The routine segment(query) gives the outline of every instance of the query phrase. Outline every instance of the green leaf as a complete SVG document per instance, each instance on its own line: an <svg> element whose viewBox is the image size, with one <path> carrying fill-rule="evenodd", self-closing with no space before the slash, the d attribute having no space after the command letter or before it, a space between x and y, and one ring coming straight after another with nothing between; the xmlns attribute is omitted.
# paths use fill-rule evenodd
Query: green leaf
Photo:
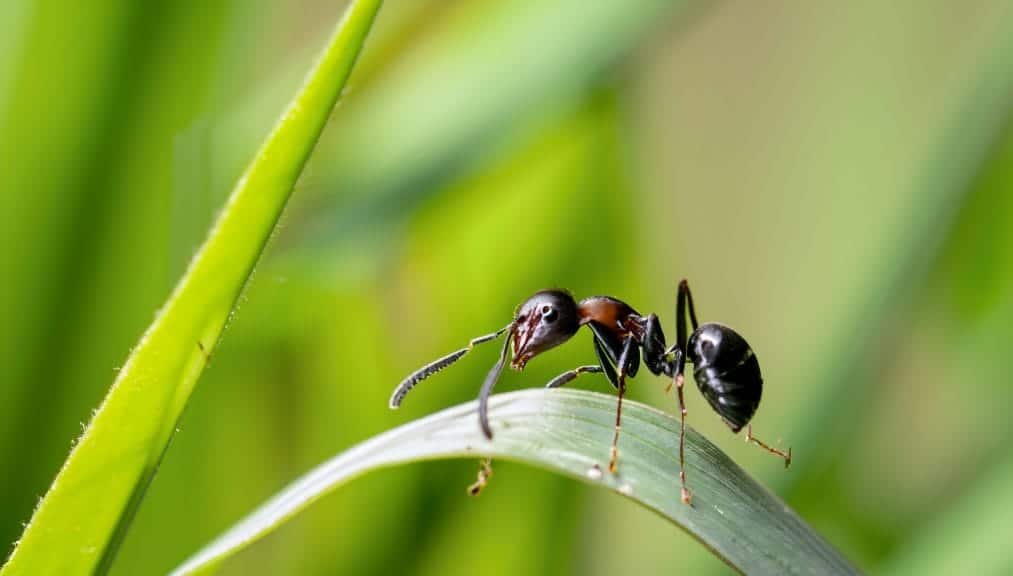
<svg viewBox="0 0 1013 576"><path fill-rule="evenodd" d="M686 437L686 478L694 494L692 507L680 502L678 446L679 420L646 405L630 402L624 406L618 475L602 474L614 428L615 396L575 390L528 390L495 396L490 403L490 417L496 438L487 442L478 427L475 402L456 406L381 434L331 459L301 477L175 570L178 575L192 573L223 560L266 534L345 481L379 468L423 460L488 456L531 464L620 493L679 525L735 569L752 574L856 574L855 568L778 498L762 487L720 450L689 427Z"/></svg>
<svg viewBox="0 0 1013 576"><path fill-rule="evenodd" d="M303 85L235 187L214 228L165 305L134 350L35 513L24 534L0 574L87 574L107 571L175 429L176 423L239 297L344 86L382 0L360 0L351 5Z"/></svg>

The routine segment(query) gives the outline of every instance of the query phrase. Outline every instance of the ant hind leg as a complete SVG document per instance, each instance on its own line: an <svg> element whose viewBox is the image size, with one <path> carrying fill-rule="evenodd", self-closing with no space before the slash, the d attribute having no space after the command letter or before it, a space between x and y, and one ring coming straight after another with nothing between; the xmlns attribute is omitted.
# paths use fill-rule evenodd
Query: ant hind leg
<svg viewBox="0 0 1013 576"><path fill-rule="evenodd" d="M698 325L691 293L687 282L684 278L679 284L676 313L677 333L675 355L673 362L674 383L677 389L680 411L680 433L679 448L680 466L681 500L684 504L691 505L691 492L687 486L685 468L685 421L687 413L684 398L684 375L687 358L687 347L688 337L687 316L695 332Z"/></svg>
<svg viewBox="0 0 1013 576"><path fill-rule="evenodd" d="M680 411L680 425L679 448L680 472L681 494L681 501L685 504L691 504L691 491L687 488L685 469L685 424L687 413L684 398L684 380L685 358L680 349L676 351L677 356L675 362L676 367L673 379L676 386Z"/></svg>
<svg viewBox="0 0 1013 576"><path fill-rule="evenodd" d="M746 438L745 438L747 442L752 443L772 454L780 457L784 459L785 469L790 466L792 459L792 452L790 447L785 451L772 447L752 435L751 424L747 426Z"/></svg>

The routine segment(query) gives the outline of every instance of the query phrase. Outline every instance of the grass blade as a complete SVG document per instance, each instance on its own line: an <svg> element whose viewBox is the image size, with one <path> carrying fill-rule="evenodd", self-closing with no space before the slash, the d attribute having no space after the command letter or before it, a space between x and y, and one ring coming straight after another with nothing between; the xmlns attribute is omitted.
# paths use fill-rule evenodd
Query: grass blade
<svg viewBox="0 0 1013 576"><path fill-rule="evenodd" d="M583 98L587 91L607 79L608 73L627 55L664 27L689 28L718 3L657 0L603 0L591 3L574 0L531 2L524 0L497 0L450 4L441 10L441 18L427 22L428 38L378 76L361 85L341 107L342 131L327 135L321 146L312 194L319 195L319 205L294 234L305 239L303 248L329 250L368 220L363 215L400 215L409 211L448 180L482 162L482 154L537 122L536 116L548 110L549 116ZM258 105L251 102L248 111L223 118L215 128L223 143L254 129ZM267 100L268 87L257 101Z"/></svg>
<svg viewBox="0 0 1013 576"><path fill-rule="evenodd" d="M340 94L382 1L360 0L351 5L306 81L239 181L211 233L165 305L138 344L32 518L24 534L0 574L87 574L106 571L168 444L184 406L245 285Z"/></svg>
<svg viewBox="0 0 1013 576"><path fill-rule="evenodd" d="M300 478L172 572L176 575L194 573L219 562L252 543L343 482L376 469L419 460L489 456L531 464L620 493L682 527L733 568L752 574L855 574L856 569L773 494L767 491L715 446L691 429L687 429L687 476L695 495L692 508L681 503L678 480L678 420L655 409L633 402L624 405L619 476L594 473L592 466L605 464L614 423L615 396L572 390L528 390L495 396L490 403L490 417L496 436L493 442L486 441L477 423L475 402L457 406L381 434L329 460Z"/></svg>
<svg viewBox="0 0 1013 576"><path fill-rule="evenodd" d="M481 149L475 145L510 129L519 114L557 102L579 98L590 86L601 81L602 74L655 30L672 21L684 24L710 7L711 3L662 0L602 0L590 3L577 0L525 1L467 2L440 24L439 34L415 50L410 59L393 68L388 75L364 92L362 99L350 99L348 128L327 143L328 161L320 180L332 193L355 194L360 198L378 196L389 199L391 193L436 179ZM398 125L396 134L384 127ZM496 85L495 91L483 91L489 85ZM468 96L482 92L483 99Z"/></svg>

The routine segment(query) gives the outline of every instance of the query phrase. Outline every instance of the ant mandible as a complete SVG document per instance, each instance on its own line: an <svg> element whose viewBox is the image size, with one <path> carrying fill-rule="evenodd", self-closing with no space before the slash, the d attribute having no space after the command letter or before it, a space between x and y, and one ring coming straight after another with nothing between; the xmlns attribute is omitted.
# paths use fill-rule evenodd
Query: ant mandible
<svg viewBox="0 0 1013 576"><path fill-rule="evenodd" d="M762 391L762 380L758 361L745 339L728 326L717 323L698 324L692 297L687 281L683 279L679 285L677 304L677 340L668 347L657 314L642 316L626 303L612 297L596 296L576 302L568 292L561 290L543 290L536 293L519 306L511 323L494 333L472 339L467 346L428 364L410 375L396 387L390 399L390 408L398 408L406 394L421 381L456 362L479 344L491 341L508 332L499 359L484 380L479 397L479 422L484 435L491 440L493 436L487 413L488 399L504 365L512 344L511 367L520 371L534 357L567 341L583 326L591 328L598 364L582 366L563 373L549 382L546 388L556 388L565 385L584 373L603 373L618 392L615 429L610 451L609 471L616 474L618 457L617 445L621 427L622 402L626 387L626 378L636 377L641 357L652 374L670 377L677 390L681 419L679 444L681 500L689 505L692 497L686 483L684 459L686 411L683 392L685 364L693 363L696 385L712 407L735 434L747 426L746 440L784 459L786 469L791 464L791 448L785 452L766 444L752 435L750 421L758 407ZM687 339L687 316L694 330Z"/></svg>

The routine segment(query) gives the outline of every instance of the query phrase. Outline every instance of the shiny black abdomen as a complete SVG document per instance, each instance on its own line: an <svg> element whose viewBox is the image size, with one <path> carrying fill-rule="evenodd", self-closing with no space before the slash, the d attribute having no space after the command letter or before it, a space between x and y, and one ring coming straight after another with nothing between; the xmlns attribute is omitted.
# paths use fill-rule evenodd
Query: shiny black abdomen
<svg viewBox="0 0 1013 576"><path fill-rule="evenodd" d="M709 323L701 326L690 336L687 346L688 359L694 366L694 374L697 385L712 407L730 427L736 433L749 422L758 407L762 391L762 379L758 362L750 347L740 335L730 328L721 324Z"/></svg>

